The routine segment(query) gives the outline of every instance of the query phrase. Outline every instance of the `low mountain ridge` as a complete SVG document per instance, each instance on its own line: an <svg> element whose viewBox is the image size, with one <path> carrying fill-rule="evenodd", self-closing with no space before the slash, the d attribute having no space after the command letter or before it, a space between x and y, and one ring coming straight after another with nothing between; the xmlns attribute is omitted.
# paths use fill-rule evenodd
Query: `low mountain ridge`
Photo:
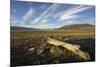
<svg viewBox="0 0 100 67"><path fill-rule="evenodd" d="M94 28L95 26L91 24L73 24L71 25L66 25L59 28L60 29L75 29L88 28Z"/></svg>
<svg viewBox="0 0 100 67"><path fill-rule="evenodd" d="M38 30L34 28L23 27L15 26L11 26L10 29L13 30Z"/></svg>
<svg viewBox="0 0 100 67"><path fill-rule="evenodd" d="M59 28L55 28L58 30L69 29L78 29L91 28L95 28L95 25L89 24L73 24L71 25L66 25ZM33 28L24 27L14 26L9 27L12 29L10 30L39 30L41 29ZM51 29L46 29L49 30ZM44 30L46 30L45 28ZM42 28L42 30L43 30L43 29ZM54 28L54 30L55 30L55 29Z"/></svg>

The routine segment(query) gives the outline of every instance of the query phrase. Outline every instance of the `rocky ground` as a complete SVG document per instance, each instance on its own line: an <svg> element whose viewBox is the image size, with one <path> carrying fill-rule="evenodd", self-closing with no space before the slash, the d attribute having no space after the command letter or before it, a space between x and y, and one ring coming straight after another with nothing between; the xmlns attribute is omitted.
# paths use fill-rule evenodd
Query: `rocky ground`
<svg viewBox="0 0 100 67"><path fill-rule="evenodd" d="M40 37L36 38L30 37L26 37L28 38L16 39L11 39L11 66L16 66L31 65L47 64L53 64L64 63L79 62L90 61L94 61L95 59L95 40L93 39L72 39L66 38L62 37L64 38L58 37L60 38L54 38L56 39L67 42L75 44L79 44L81 47L81 49L89 53L91 59L89 60L84 60L76 55L72 52L68 50L61 46L54 46L53 44L49 45L50 44L46 43L46 37Z"/></svg>

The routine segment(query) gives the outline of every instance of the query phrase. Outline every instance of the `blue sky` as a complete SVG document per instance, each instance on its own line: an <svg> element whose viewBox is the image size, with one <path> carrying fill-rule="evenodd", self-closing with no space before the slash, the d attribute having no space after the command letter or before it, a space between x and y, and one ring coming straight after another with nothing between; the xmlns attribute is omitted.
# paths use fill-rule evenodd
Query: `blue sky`
<svg viewBox="0 0 100 67"><path fill-rule="evenodd" d="M12 1L11 4L11 26L20 26L34 28L46 29L47 28L58 28L65 25L76 24L82 24L86 23L91 24L95 24L95 6L91 5L82 5L68 4L64 4L48 3L32 2L28 2L16 1Z"/></svg>

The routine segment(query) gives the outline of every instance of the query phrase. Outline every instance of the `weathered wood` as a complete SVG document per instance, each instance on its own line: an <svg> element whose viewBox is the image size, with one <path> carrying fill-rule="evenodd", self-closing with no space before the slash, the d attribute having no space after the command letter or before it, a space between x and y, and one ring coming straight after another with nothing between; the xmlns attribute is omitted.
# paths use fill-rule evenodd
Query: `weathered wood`
<svg viewBox="0 0 100 67"><path fill-rule="evenodd" d="M72 51L72 52L85 60L90 60L90 57L88 53L83 51L79 49L80 47L80 46L72 44L71 44L57 40L51 38L47 38L47 43L52 44L56 46L62 45L60 46L62 46L68 50Z"/></svg>

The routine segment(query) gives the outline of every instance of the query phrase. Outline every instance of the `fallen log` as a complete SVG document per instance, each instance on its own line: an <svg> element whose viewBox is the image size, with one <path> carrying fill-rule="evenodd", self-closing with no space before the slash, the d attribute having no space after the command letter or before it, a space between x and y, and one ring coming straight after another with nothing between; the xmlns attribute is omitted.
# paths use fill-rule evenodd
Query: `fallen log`
<svg viewBox="0 0 100 67"><path fill-rule="evenodd" d="M78 45L76 45L64 42L54 39L50 38L47 38L47 43L52 44L56 46L62 46L68 50L72 51L72 52L85 60L90 60L90 57L88 53L81 50L80 51L80 46Z"/></svg>

